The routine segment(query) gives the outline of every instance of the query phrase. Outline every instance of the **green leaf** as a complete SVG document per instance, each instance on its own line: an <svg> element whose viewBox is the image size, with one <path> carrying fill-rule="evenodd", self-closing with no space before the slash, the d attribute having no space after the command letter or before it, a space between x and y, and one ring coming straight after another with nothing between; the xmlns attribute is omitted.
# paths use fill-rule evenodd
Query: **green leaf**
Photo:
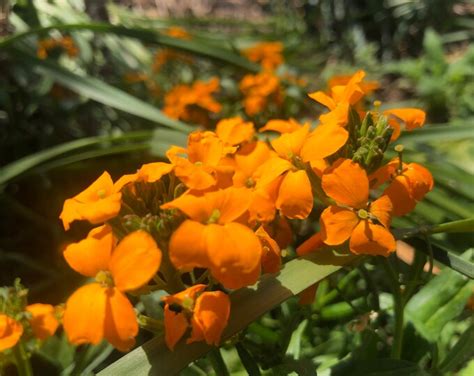
<svg viewBox="0 0 474 376"><path fill-rule="evenodd" d="M84 138L59 145L22 158L10 164L0 168L0 189L4 187L6 183L14 179L30 170L61 157L74 153L83 152L83 150L92 147L100 147L98 146L110 147L110 143L120 142L137 141L150 140L153 136L153 132L149 131L138 131L129 133L124 135L114 136L103 136ZM166 134L163 138L163 143L165 141Z"/></svg>
<svg viewBox="0 0 474 376"><path fill-rule="evenodd" d="M162 34L151 29L137 28L132 28L102 23L82 23L78 24L63 24L53 25L46 27L32 29L0 40L0 49L8 47L32 35L44 34L51 30L68 31L73 31L88 30L97 33L111 33L116 35L129 37L138 39L149 44L155 44L180 50L206 57L216 59L252 72L257 72L261 69L257 64L253 63L224 47L211 45L200 41L178 39Z"/></svg>
<svg viewBox="0 0 474 376"><path fill-rule="evenodd" d="M405 313L407 318L415 327L420 334L430 342L435 342L439 335L445 324L457 317L462 311L472 293L474 282L454 271L449 269L444 269L439 275L432 279L417 293L410 300L405 309ZM465 252L465 257L472 258L472 250Z"/></svg>
<svg viewBox="0 0 474 376"><path fill-rule="evenodd" d="M419 368L419 366L415 363L402 360L388 359L374 359L369 361L365 360L355 361L357 360L350 359L350 360L342 362L331 368L330 376L344 376L348 375L355 376L397 376L401 375L406 376L422 376L427 374Z"/></svg>
<svg viewBox="0 0 474 376"><path fill-rule="evenodd" d="M455 221L442 224L436 225L430 228L429 231L431 234L438 233L453 232L457 233L462 232L474 232L474 218L469 218L463 220Z"/></svg>
<svg viewBox="0 0 474 376"><path fill-rule="evenodd" d="M78 75L64 68L53 61L39 59L34 56L19 49L14 49L14 56L20 64L25 65L39 74L50 76L56 82L79 94L98 102L140 117L152 121L170 128L188 132L193 129L191 126L168 117L155 107L112 86L98 79L85 75Z"/></svg>
<svg viewBox="0 0 474 376"><path fill-rule="evenodd" d="M269 310L340 269L344 265L354 261L358 258L353 255L338 255L332 251L326 250L311 255L305 258L297 258L285 264L278 275L264 275L256 285L238 290L231 294L231 313L228 325L223 334L222 341L225 341L246 327L252 322ZM137 376L150 374L157 375L169 375L176 374L192 361L204 355L213 348L201 342L197 343L187 344L181 341L172 352L168 350L162 337L157 337L129 353L99 373L102 376L122 374L132 374Z"/></svg>
<svg viewBox="0 0 474 376"><path fill-rule="evenodd" d="M471 325L468 330L463 333L448 355L445 358L439 367L439 371L443 374L454 370L474 356L474 325Z"/></svg>
<svg viewBox="0 0 474 376"><path fill-rule="evenodd" d="M427 142L432 141L445 142L449 140L461 140L472 137L472 130L474 119L472 118L441 125L426 125L424 128L402 133L398 141L400 143L408 144L414 142Z"/></svg>

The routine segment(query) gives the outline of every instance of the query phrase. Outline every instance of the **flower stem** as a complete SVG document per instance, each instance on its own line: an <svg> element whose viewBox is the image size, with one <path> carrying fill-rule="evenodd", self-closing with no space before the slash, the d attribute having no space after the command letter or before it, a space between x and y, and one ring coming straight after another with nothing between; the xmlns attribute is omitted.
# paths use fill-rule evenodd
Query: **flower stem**
<svg viewBox="0 0 474 376"><path fill-rule="evenodd" d="M24 347L23 343L21 341L13 348L13 352L15 357L15 362L17 367L18 375L21 376L33 376L33 372L30 360L28 356Z"/></svg>
<svg viewBox="0 0 474 376"><path fill-rule="evenodd" d="M394 334L391 353L391 358L396 359L400 359L402 351L404 319L404 303L399 283L398 276L389 261L388 258L384 258L382 264L385 270L388 275L394 299L394 318L395 316Z"/></svg>
<svg viewBox="0 0 474 376"><path fill-rule="evenodd" d="M214 348L208 353L208 358L217 376L228 376L230 375L219 348Z"/></svg>

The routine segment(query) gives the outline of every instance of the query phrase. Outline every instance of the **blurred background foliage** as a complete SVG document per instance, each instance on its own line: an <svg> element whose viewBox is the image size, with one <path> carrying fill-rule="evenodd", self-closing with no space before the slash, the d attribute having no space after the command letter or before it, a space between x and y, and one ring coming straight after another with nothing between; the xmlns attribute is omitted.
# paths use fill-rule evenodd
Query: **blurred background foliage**
<svg viewBox="0 0 474 376"><path fill-rule="evenodd" d="M106 168L115 177L135 170L140 164L160 158L169 144L183 144L186 132L196 127L163 115L164 95L176 85L219 77L221 89L216 97L223 106L220 118L244 113L238 84L243 75L256 72L259 67L240 56L238 51L260 41L281 41L284 45L285 64L278 69L287 93L283 105L253 118L258 128L269 118L315 119L323 109L305 98L307 92L325 87L329 78L335 74L349 74L360 68L382 83L377 95L386 107L417 106L426 109L429 126L401 137L409 160L425 164L435 175L436 187L410 216L394 225L408 227L473 217L474 208L474 153L472 124L474 117L474 7L472 2L449 0L267 0L184 1L2 0L0 8L0 201L0 285L10 285L18 275L30 290L30 301L62 302L81 281L66 267L60 251L68 241L80 239L90 227L78 223L65 235L57 218L64 199L73 196ZM434 277L425 272L422 277L427 286L415 290L407 310L408 322L403 360L396 363L385 360L390 352L384 340L392 334L392 298L379 265L368 262L351 270L342 270L320 283L314 304L301 308L293 298L272 310L240 334L238 347L228 346L222 352L232 374L258 374L254 364L272 375L290 374L321 375L370 374L384 368L400 374L457 374L465 376L473 374L474 330L472 320L472 282L457 272L444 270ZM60 336L49 340L33 363L44 374L86 374L105 367L120 356L107 345L73 348ZM460 261L472 259L473 236L443 234L411 245L430 254L448 254ZM38 57L38 45L43 39L70 36L78 51L70 56L61 49L50 50L46 60ZM212 374L208 359L200 359L183 372L186 376ZM172 49L182 57L156 68L158 54ZM165 34L173 26L184 27L193 37L188 41ZM309 226L294 228L298 244L313 232ZM155 304L139 303L151 315L160 316ZM402 275L408 275L410 266L394 259ZM287 259L295 258L294 249L287 249ZM446 289L440 301L440 286ZM150 337L143 333L139 343ZM424 308L424 301L436 302Z"/></svg>

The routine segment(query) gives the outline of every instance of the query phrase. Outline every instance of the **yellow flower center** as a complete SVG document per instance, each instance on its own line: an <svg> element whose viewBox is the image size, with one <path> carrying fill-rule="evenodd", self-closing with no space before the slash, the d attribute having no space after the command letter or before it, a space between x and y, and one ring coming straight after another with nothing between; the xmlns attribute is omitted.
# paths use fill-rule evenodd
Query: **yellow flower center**
<svg viewBox="0 0 474 376"><path fill-rule="evenodd" d="M358 217L361 219L367 219L369 218L369 214L366 210L362 209L359 209L357 213Z"/></svg>
<svg viewBox="0 0 474 376"><path fill-rule="evenodd" d="M247 188L251 188L254 187L256 183L255 184L255 180L251 177L250 177L245 181L245 185Z"/></svg>
<svg viewBox="0 0 474 376"><path fill-rule="evenodd" d="M194 302L192 298L188 297L187 297L183 299L182 303L182 307L187 310L190 311L193 309Z"/></svg>
<svg viewBox="0 0 474 376"><path fill-rule="evenodd" d="M214 209L211 214L207 222L209 224L217 223L220 217L221 213L219 209Z"/></svg>
<svg viewBox="0 0 474 376"><path fill-rule="evenodd" d="M95 278L96 282L100 284L102 286L107 288L110 287L114 287L114 283L112 275L109 271L99 271L96 276Z"/></svg>
<svg viewBox="0 0 474 376"><path fill-rule="evenodd" d="M106 196L106 191L105 189L101 189L97 191L97 195L98 195L100 199L104 199Z"/></svg>

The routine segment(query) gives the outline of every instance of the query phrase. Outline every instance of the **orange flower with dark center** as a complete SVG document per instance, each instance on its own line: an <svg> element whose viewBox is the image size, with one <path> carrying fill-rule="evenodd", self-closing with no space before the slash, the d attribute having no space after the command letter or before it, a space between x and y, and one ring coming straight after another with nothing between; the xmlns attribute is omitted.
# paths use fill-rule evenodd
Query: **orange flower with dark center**
<svg viewBox="0 0 474 376"><path fill-rule="evenodd" d="M73 269L88 277L95 277L96 282L85 285L74 292L67 300L63 318L64 328L71 343L76 344L88 343L97 344L104 338L121 351L127 351L134 345L136 336L138 332L138 325L134 309L124 292L136 290L146 284L155 275L159 268L162 255L154 240L147 232L139 230L124 237L113 250L113 236L107 227L103 226L91 231L87 239L69 246L65 251L65 259Z"/></svg>
<svg viewBox="0 0 474 376"><path fill-rule="evenodd" d="M228 149L224 145L222 141L217 137L215 133L207 131L203 132L196 131L191 133L188 137L188 143L186 149L180 147L174 146L169 149L167 153L168 158L174 166L174 172L179 179L189 188L197 190L204 190L218 185L220 175L231 174L233 169L220 163L227 153Z"/></svg>
<svg viewBox="0 0 474 376"><path fill-rule="evenodd" d="M31 314L30 324L34 333L35 337L41 340L44 340L53 335L59 326L59 322L56 316L56 311L54 306L47 304L35 303L27 306L25 310Z"/></svg>
<svg viewBox="0 0 474 376"><path fill-rule="evenodd" d="M9 316L2 313L0 316L0 353L6 350L14 347L18 342L23 333L23 327L20 323Z"/></svg>
<svg viewBox="0 0 474 376"><path fill-rule="evenodd" d="M230 300L227 294L220 291L202 292L207 286L200 284L191 287L177 294L162 298L165 303L164 313L165 335L165 341L169 349L173 350L176 344L183 336L189 327L192 327L191 337L186 341L189 343L205 340L208 345L218 345L224 328L226 327L230 312Z"/></svg>
<svg viewBox="0 0 474 376"><path fill-rule="evenodd" d="M393 159L386 165L381 167L371 176L371 180L375 179L374 184L375 188L387 182L389 183L388 187L384 190L383 194L388 196L392 202L393 206L392 214L395 216L402 216L412 211L415 207L417 203L423 199L425 195L433 189L434 183L431 173L424 167L416 163L402 163L401 167L398 159Z"/></svg>
<svg viewBox="0 0 474 376"><path fill-rule="evenodd" d="M263 67L261 68L272 70L282 64L284 60L282 55L283 49L283 44L280 42L262 42L253 46L242 51L243 55L247 57L251 61L258 63Z"/></svg>
<svg viewBox="0 0 474 376"><path fill-rule="evenodd" d="M76 220L86 220L93 224L101 223L116 216L119 213L121 205L121 193L117 191L110 175L108 172L104 172L99 178L83 191L72 198L65 201L60 217L66 230L70 229L70 223Z"/></svg>
<svg viewBox="0 0 474 376"><path fill-rule="evenodd" d="M178 209L189 217L178 228L171 237L169 245L169 254L171 261L178 270L190 270L195 267L208 268L213 276L228 289L236 289L255 283L260 275L260 266L262 250L259 239L252 230L237 221L247 212L251 198L250 191L245 188L229 188L207 193L199 197L187 194L161 206L162 209Z"/></svg>
<svg viewBox="0 0 474 376"><path fill-rule="evenodd" d="M184 120L198 124L207 125L209 118L209 113L216 113L220 112L222 106L212 96L219 88L219 78L213 78L207 82L197 81L191 86L185 85L178 85L165 95L165 105L162 111L172 118Z"/></svg>
<svg viewBox="0 0 474 376"><path fill-rule="evenodd" d="M389 229L391 217L392 205L389 197L385 195L369 204L369 182L366 172L356 163L350 160L340 159L323 174L322 181L322 187L326 194L335 201L337 205L332 205L325 209L320 217L321 229L321 240L328 245L340 245L350 238L349 247L352 252L358 254L387 255L395 250L395 240Z"/></svg>

